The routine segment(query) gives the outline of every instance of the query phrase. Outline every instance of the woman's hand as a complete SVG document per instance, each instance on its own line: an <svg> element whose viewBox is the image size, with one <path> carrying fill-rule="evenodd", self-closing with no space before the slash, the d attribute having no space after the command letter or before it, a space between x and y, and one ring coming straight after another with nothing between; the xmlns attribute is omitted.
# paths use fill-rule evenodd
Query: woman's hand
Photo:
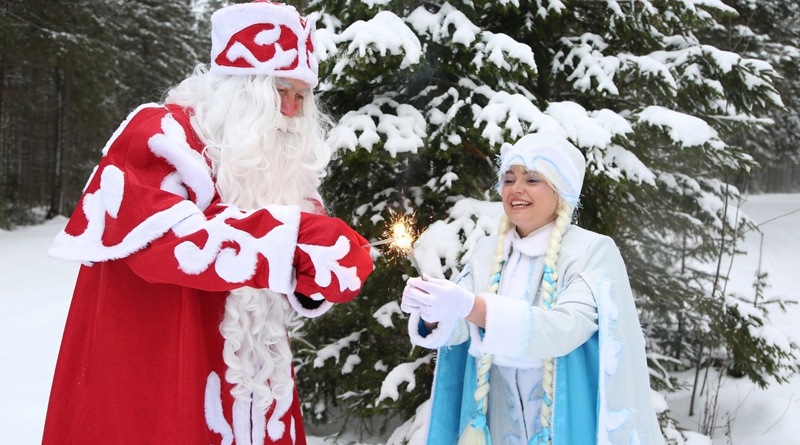
<svg viewBox="0 0 800 445"><path fill-rule="evenodd" d="M446 280L431 278L424 280L420 278L410 278L404 290L401 308L404 312L411 313L419 312L422 319L427 322L437 322L452 318L467 318L472 311L476 298L474 294L452 282Z"/></svg>

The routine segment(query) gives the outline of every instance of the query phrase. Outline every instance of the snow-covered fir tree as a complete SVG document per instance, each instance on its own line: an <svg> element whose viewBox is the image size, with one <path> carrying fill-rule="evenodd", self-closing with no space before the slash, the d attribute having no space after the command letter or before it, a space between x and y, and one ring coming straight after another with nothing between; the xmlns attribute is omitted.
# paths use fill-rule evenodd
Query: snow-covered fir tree
<svg viewBox="0 0 800 445"><path fill-rule="evenodd" d="M94 0L5 0L0 9L0 164L0 228L40 222L41 218L71 213L108 137L130 111L142 102L158 100L166 89L177 82L199 61L207 59L208 32L202 28L209 21L207 16L195 15L188 0L170 2Z"/></svg>
<svg viewBox="0 0 800 445"><path fill-rule="evenodd" d="M722 26L709 31L706 38L721 48L739 52L747 56L769 61L780 76L774 83L781 95L785 109L772 109L767 115L774 120L774 124L759 132L752 132L741 135L742 142L762 167L746 185L748 189L767 192L796 190L800 185L800 119L800 51L800 3L792 0L775 0L767 2L759 2L751 0L725 0L725 3L737 10L739 15L722 21Z"/></svg>
<svg viewBox="0 0 800 445"><path fill-rule="evenodd" d="M322 58L320 96L338 122L328 142L342 154L332 165L323 192L333 214L349 221L367 238L379 239L393 215L415 215L422 234L415 251L425 274L447 278L460 269L478 239L496 229L502 209L495 192L495 159L501 144L538 131L562 133L585 153L588 167L577 225L614 237L626 261L648 341L655 389L670 389L670 372L717 360L769 364L749 367L744 373L757 380L791 371L792 347L758 335L768 321L761 310L744 311L745 303L726 294L723 255L732 252L748 221L737 209L741 194L730 182L757 165L743 147L735 144L736 136L769 124L768 113L783 106L775 85L776 72L768 62L715 46L702 39L737 12L720 0L604 1L533 0L453 1L338 0L309 2L309 10L320 11L317 52ZM321 422L341 413L362 420L378 414L410 417L428 397L435 360L431 352L411 347L399 303L406 276L416 274L406 260L377 255L377 267L358 299L308 323L297 343L297 370L307 417ZM393 438L404 441L415 429L412 421ZM679 436L664 414L665 435Z"/></svg>

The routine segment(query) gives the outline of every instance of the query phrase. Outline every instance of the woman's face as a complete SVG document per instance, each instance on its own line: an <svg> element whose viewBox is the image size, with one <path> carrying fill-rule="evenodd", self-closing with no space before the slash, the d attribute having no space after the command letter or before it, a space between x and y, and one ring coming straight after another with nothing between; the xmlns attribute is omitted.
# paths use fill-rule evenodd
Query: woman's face
<svg viewBox="0 0 800 445"><path fill-rule="evenodd" d="M549 186L539 173L527 171L523 166L513 166L502 178L503 184L502 197L504 210L510 221L516 225L519 234L522 238L555 220L559 201L557 192Z"/></svg>

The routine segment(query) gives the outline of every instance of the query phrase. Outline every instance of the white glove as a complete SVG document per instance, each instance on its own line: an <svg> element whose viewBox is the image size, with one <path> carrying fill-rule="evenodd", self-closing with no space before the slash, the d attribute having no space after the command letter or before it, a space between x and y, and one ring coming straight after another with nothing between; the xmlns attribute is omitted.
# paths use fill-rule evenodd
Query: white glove
<svg viewBox="0 0 800 445"><path fill-rule="evenodd" d="M401 308L404 312L411 313L419 312L423 320L429 322L437 322L453 318L466 318L473 309L475 298L474 294L452 282L446 280L431 278L424 280L420 278L410 278L404 290Z"/></svg>

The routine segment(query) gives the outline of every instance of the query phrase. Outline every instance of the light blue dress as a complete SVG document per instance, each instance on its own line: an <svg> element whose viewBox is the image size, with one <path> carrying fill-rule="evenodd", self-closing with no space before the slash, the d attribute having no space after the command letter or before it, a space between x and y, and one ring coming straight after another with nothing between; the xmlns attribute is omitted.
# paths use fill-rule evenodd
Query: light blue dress
<svg viewBox="0 0 800 445"><path fill-rule="evenodd" d="M539 416L541 405L542 358L556 357L555 396L551 430L553 445L662 444L663 440L652 406L643 338L623 261L616 246L610 238L571 225L564 233L558 260L557 304L549 311L541 307L540 285L544 266L544 250L552 228L551 224L521 240L514 231L506 237L504 257L505 263L497 296L487 293L497 240L496 236L487 237L478 244L468 265L458 279L460 285L484 297L487 307L485 332L462 319L444 320L431 332L426 331L417 313L409 319L409 333L413 344L439 350L436 368L426 443L433 445L456 443L460 433L475 416L476 358L485 352L493 355L487 417L493 445L524 444L541 431Z"/></svg>

